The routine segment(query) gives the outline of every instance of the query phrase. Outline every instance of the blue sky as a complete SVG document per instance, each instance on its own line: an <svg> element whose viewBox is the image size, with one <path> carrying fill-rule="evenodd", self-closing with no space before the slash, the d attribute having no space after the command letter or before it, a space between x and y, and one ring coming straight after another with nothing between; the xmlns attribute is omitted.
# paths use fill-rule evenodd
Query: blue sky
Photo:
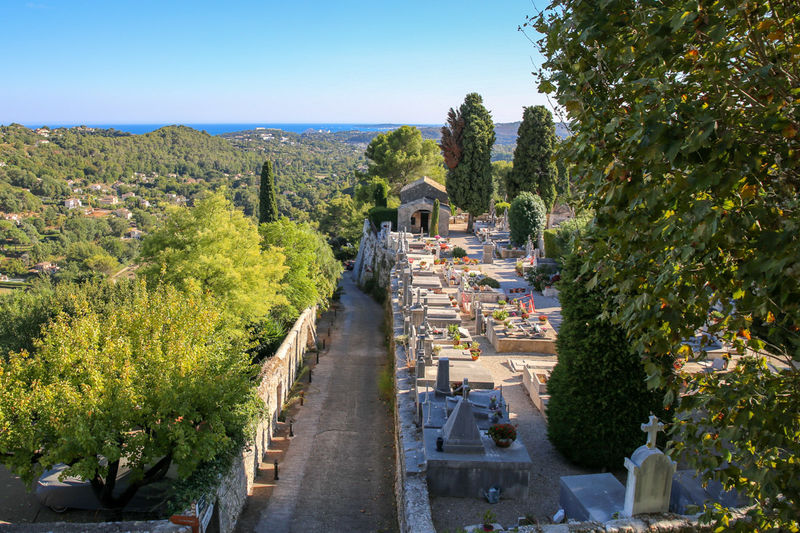
<svg viewBox="0 0 800 533"><path fill-rule="evenodd" d="M219 123L252 122L443 123L449 107L460 105L467 92L480 92L496 123L521 120L522 106L547 103L531 75L539 56L518 27L534 9L531 0L323 1L293 0L273 1L89 0L0 0L0 48L3 58L0 64L0 123Z"/></svg>

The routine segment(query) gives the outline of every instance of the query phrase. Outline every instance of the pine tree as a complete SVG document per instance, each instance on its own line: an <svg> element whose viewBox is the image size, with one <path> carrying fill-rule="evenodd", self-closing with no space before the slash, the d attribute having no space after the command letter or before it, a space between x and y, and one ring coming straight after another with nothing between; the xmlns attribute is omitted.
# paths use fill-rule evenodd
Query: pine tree
<svg viewBox="0 0 800 533"><path fill-rule="evenodd" d="M553 161L556 141L554 124L552 114L543 106L524 107L523 119L518 130L518 137L513 160L513 168L507 177L506 188L510 200L521 192L526 191L538 194L544 202L548 212L551 211L556 198L556 187L558 179L558 172Z"/></svg>
<svg viewBox="0 0 800 533"><path fill-rule="evenodd" d="M439 222L440 201L437 199L434 200L433 209L429 223L429 235L434 236L439 234L438 230Z"/></svg>
<svg viewBox="0 0 800 533"><path fill-rule="evenodd" d="M448 114L448 124L442 128L442 140L440 147L443 152L448 170L446 180L447 191L452 204L468 212L470 216L467 229L471 229L473 217L481 214L487 211L493 190L491 160L491 152L495 139L494 126L489 112L483 105L481 96L476 93L469 93L457 112L451 108Z"/></svg>
<svg viewBox="0 0 800 533"><path fill-rule="evenodd" d="M278 220L278 214L277 201L275 191L275 181L271 161L267 160L262 167L260 188L259 195L259 223L263 223L274 222Z"/></svg>

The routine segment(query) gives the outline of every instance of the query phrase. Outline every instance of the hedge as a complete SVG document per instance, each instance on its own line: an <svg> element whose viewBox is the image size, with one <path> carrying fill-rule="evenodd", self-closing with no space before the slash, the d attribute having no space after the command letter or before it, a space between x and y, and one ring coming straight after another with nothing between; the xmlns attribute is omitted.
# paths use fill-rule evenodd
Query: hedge
<svg viewBox="0 0 800 533"><path fill-rule="evenodd" d="M392 230L397 232L397 226L398 212L397 208L391 208L378 206L371 208L368 212L368 216L372 223L379 229L382 222L390 221L392 224Z"/></svg>

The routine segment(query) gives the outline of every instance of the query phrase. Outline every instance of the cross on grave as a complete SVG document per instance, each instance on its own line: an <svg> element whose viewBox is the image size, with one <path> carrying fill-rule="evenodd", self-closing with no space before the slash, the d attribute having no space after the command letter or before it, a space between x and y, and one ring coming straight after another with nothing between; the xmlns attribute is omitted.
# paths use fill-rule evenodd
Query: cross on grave
<svg viewBox="0 0 800 533"><path fill-rule="evenodd" d="M641 424L641 430L649 435L648 436L646 444L648 448L655 448L656 444L657 433L665 428L663 422L659 422L657 417L651 414L649 418L649 422L646 424Z"/></svg>

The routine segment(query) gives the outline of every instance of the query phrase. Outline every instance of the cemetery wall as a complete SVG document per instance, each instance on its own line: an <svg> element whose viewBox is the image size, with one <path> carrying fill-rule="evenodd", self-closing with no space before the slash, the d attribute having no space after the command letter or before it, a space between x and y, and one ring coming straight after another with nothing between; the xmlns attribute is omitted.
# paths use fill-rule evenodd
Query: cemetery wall
<svg viewBox="0 0 800 533"><path fill-rule="evenodd" d="M266 416L259 421L253 441L242 450L241 456L236 459L227 474L220 480L216 493L217 500L215 514L218 519L220 533L228 533L233 531L251 490L261 460L264 456L269 445L279 412L302 364L303 358L309 346L316 346L316 306L308 309L298 318L274 356L266 360L262 365L259 377L258 393L264 404Z"/></svg>
<svg viewBox="0 0 800 533"><path fill-rule="evenodd" d="M396 297L398 290L396 279L390 279L392 296L387 319L393 326L393 335L390 342L395 364L395 406L394 410L396 463L396 473L395 486L400 533L434 533L426 475L425 461L421 430L414 424L415 412L414 383L415 377L407 364L407 356L404 346L394 342L394 338L403 334L403 316Z"/></svg>
<svg viewBox="0 0 800 533"><path fill-rule="evenodd" d="M370 280L374 280L378 287L384 289L388 287L389 281L389 271L394 263L394 251L388 249L385 241L387 237L384 231L376 232L374 227L369 220L365 218L359 250L354 265L354 275L359 287L365 287Z"/></svg>

